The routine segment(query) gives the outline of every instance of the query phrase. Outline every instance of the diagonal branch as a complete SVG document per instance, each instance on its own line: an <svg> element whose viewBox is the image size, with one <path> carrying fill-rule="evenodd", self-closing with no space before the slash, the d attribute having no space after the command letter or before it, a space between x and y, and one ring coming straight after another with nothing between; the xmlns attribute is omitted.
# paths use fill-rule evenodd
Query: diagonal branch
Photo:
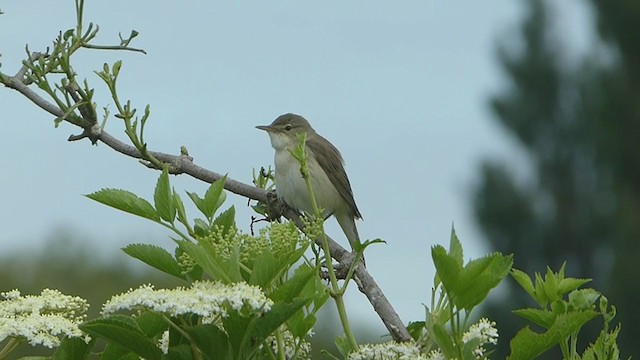
<svg viewBox="0 0 640 360"><path fill-rule="evenodd" d="M356 270L360 291L364 293L392 336L395 341L409 341L411 337L398 315L376 282L360 262ZM171 173L176 174L186 174L197 179L210 183L223 177L223 175L199 166L187 155L173 155L161 152L149 151L150 155L161 161L171 165ZM72 141L87 137L93 142L99 141L120 153L136 159L143 159L142 154L134 146L124 143L100 128L100 126L87 121L87 126L81 135L72 135L68 141ZM58 118L62 118L65 114L59 107L47 101L29 88L24 81L24 77L20 72L14 76L3 76L3 83L8 87L17 91L44 110ZM227 177L224 189L241 196L266 203L268 191L253 186ZM353 261L354 255L332 239L327 236L332 257L340 263L349 264ZM283 215L292 221L302 230L303 224L296 212L290 209Z"/></svg>

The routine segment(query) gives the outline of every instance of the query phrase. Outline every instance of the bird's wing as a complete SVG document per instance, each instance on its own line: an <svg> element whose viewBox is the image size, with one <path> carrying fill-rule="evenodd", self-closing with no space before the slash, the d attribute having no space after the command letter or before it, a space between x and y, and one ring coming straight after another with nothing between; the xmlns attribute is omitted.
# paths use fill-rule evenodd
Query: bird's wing
<svg viewBox="0 0 640 360"><path fill-rule="evenodd" d="M343 165L343 160L339 151L327 140L320 135L316 134L320 139L307 139L306 144L314 155L320 166L327 175L331 182L336 188L341 196L345 199L356 219L362 218L354 200L353 193L350 183ZM320 151L322 139L327 142L329 151Z"/></svg>

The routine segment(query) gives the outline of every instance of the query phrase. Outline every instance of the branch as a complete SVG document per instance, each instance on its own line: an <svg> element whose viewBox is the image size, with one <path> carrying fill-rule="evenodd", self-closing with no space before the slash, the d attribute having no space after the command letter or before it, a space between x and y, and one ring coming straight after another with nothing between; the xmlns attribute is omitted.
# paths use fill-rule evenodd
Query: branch
<svg viewBox="0 0 640 360"><path fill-rule="evenodd" d="M411 337L398 315L378 285L361 262L356 269L360 290L366 296L392 336L395 341L410 341ZM181 155L173 155L161 152L149 151L148 153L162 162L170 164L170 171L174 174L186 174L197 179L210 183L223 177L223 175L194 164L192 158L185 154ZM136 159L144 159L142 155L138 149L119 140L100 128L100 126L93 124L87 118L87 126L80 135L70 135L69 142L89 137L93 143L99 141L120 153ZM64 113L59 107L47 101L29 88L24 82L24 76L20 70L16 76L4 77L6 86L19 92L39 107L58 118L64 117ZM240 196L266 203L268 191L253 186L227 177L225 184L225 189ZM349 265L354 259L354 255L332 239L327 237L332 257L338 262ZM288 209L283 216L294 222L301 230L305 226L295 211Z"/></svg>

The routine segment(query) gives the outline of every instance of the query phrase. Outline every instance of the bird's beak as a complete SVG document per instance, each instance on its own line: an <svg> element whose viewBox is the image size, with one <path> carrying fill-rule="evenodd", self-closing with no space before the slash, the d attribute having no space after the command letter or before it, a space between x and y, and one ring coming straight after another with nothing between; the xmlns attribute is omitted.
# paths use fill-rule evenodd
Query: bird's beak
<svg viewBox="0 0 640 360"><path fill-rule="evenodd" d="M261 126L256 126L257 129L263 130L269 132L274 132L276 129L273 127L269 125L259 125Z"/></svg>

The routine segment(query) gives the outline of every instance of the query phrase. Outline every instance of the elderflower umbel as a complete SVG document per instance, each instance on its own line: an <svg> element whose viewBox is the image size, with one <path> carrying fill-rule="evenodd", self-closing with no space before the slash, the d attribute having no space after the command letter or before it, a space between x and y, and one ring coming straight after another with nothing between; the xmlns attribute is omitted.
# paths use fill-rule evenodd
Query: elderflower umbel
<svg viewBox="0 0 640 360"><path fill-rule="evenodd" d="M350 360L426 360L429 359L420 354L419 348L414 343L406 343L386 342L388 343L374 344L368 344L362 345L358 351L350 354L348 358Z"/></svg>
<svg viewBox="0 0 640 360"><path fill-rule="evenodd" d="M82 333L78 326L84 319L89 305L85 299L65 295L56 290L44 289L40 295L30 295L22 296L18 290L0 293L0 297L5 299L0 301L0 342L9 337L14 337L24 339L32 346L41 345L51 348L60 346L60 336L75 337L83 337L88 342L90 338Z"/></svg>
<svg viewBox="0 0 640 360"><path fill-rule="evenodd" d="M213 323L217 317L226 317L229 309L239 312L244 315L258 314L269 311L273 303L258 287L249 285L245 283L237 283L229 285L208 281L201 281L193 283L190 288L180 287L173 289L163 289L155 290L152 285L143 285L137 289L113 297L103 305L102 314L107 315L112 314L120 310L132 310L147 309L173 316L188 314L195 314L201 316L204 323Z"/></svg>
<svg viewBox="0 0 640 360"><path fill-rule="evenodd" d="M486 350L483 346L486 344L491 344L496 345L498 340L498 333L495 327L496 323L489 320L485 318L481 318L477 324L472 325L469 329L469 331L464 333L462 339L465 344L475 339L479 339L479 343L478 347L474 351L474 355L478 358L482 358Z"/></svg>

